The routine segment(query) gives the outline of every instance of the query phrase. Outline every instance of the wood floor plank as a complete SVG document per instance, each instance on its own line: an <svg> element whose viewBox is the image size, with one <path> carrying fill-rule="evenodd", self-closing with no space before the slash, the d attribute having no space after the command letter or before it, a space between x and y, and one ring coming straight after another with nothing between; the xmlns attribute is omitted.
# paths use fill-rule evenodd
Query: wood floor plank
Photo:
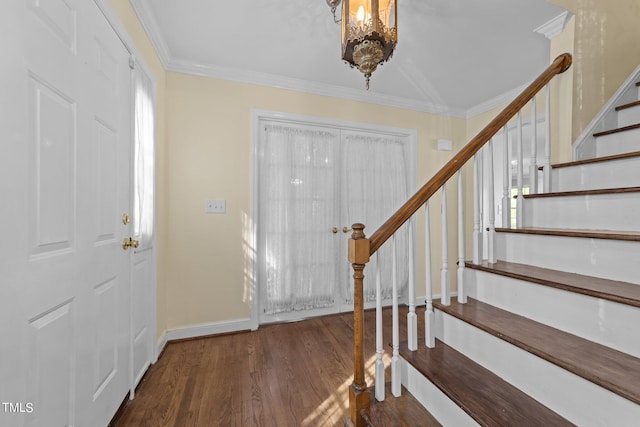
<svg viewBox="0 0 640 427"><path fill-rule="evenodd" d="M348 415L348 388L352 381L353 369L353 313L345 313L297 322L262 326L256 331L181 341L169 343L160 359L151 367L136 391L136 398L128 403L115 427L224 426L342 426ZM375 357L375 313L368 310L365 314L365 360L369 361L366 370L368 384L372 384L372 362ZM410 403L396 403L389 397L385 403L390 403L388 411L378 406L377 411L384 416L398 419L398 426L419 424L404 424L397 408ZM391 341L391 310L385 309L384 342ZM406 333L406 308L401 308L401 336ZM384 359L388 367L391 358L390 349L384 348ZM425 333L419 321L420 337Z"/></svg>

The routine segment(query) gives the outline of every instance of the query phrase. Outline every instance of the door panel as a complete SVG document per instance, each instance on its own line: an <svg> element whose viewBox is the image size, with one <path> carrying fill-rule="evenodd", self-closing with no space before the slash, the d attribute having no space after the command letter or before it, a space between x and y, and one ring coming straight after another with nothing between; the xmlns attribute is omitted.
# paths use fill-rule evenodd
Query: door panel
<svg viewBox="0 0 640 427"><path fill-rule="evenodd" d="M0 244L0 325L2 362L0 366L0 400L33 409L24 413L0 413L0 425L22 426L59 425L106 425L129 389L129 319L130 253L122 250L122 240L129 235L129 227L121 222L122 213L130 211L130 189L131 112L129 55L93 1L79 0L9 0L3 3L0 26L12 32L12 43L4 54L9 56L0 81L4 95L0 101L0 137L5 141L0 168L2 218L10 218L10 223L3 224L4 238Z"/></svg>
<svg viewBox="0 0 640 427"><path fill-rule="evenodd" d="M336 152L340 134L334 129L304 126L299 124L267 123L263 125L261 153L259 196L261 226L259 230L259 255L263 261L260 266L262 301L261 313L265 321L287 320L288 313L315 308L327 309L335 304L335 298L337 235L330 230L337 225L336 202L339 198L335 181L339 171Z"/></svg>

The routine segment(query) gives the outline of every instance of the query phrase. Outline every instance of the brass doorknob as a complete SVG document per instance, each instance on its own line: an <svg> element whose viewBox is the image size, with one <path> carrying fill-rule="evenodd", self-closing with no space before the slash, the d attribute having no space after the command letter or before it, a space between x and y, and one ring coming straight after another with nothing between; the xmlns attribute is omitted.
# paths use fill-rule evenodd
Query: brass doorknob
<svg viewBox="0 0 640 427"><path fill-rule="evenodd" d="M333 227L332 229L332 233L336 234L338 232L338 228L337 227Z"/></svg>
<svg viewBox="0 0 640 427"><path fill-rule="evenodd" d="M125 238L123 242L123 249L126 250L130 247L136 248L139 246L139 242L137 240L133 239L130 237L126 238Z"/></svg>
<svg viewBox="0 0 640 427"><path fill-rule="evenodd" d="M352 231L352 228L349 228L345 226L345 227L342 228L342 232L345 233L349 233L347 232Z"/></svg>

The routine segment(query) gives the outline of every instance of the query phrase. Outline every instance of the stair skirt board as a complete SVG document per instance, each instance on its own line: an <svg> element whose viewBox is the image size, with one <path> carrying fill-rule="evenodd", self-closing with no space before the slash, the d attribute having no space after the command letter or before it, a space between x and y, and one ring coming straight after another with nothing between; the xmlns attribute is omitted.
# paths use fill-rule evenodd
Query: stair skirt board
<svg viewBox="0 0 640 427"><path fill-rule="evenodd" d="M444 426L466 427L467 426L480 426L466 412L446 396L447 395L426 378L406 360L401 359L402 384L432 415Z"/></svg>
<svg viewBox="0 0 640 427"><path fill-rule="evenodd" d="M523 215L525 227L538 227L563 228L628 231L640 231L640 191L634 191L602 194L566 195L560 195L553 197L541 197L525 198L523 205L524 209ZM562 215L557 214L562 208Z"/></svg>
<svg viewBox="0 0 640 427"><path fill-rule="evenodd" d="M573 191L606 188L640 186L640 175L638 171L640 168L640 156L636 156L612 160L582 164L571 166L552 168L551 177L551 183L552 191Z"/></svg>
<svg viewBox="0 0 640 427"><path fill-rule="evenodd" d="M555 328L626 353L640 358L640 329L628 326L640 324L640 308L534 283L477 270L465 268L465 282L468 296L496 307L528 318Z"/></svg>
<svg viewBox="0 0 640 427"><path fill-rule="evenodd" d="M436 337L467 356L568 420L580 426L635 426L640 418L640 406L532 354L443 312L436 310ZM436 416L431 405L426 408ZM412 393L412 388L405 386Z"/></svg>
<svg viewBox="0 0 640 427"><path fill-rule="evenodd" d="M640 277L637 270L640 257L640 242L603 239L558 236L502 232L497 232L495 245L497 258L505 261L576 273L580 274L633 283L640 283Z"/></svg>

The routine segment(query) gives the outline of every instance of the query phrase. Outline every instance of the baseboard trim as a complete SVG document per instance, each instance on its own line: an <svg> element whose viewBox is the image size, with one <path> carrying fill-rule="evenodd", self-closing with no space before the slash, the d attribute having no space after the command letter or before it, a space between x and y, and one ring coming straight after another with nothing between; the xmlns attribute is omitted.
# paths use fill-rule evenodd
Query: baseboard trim
<svg viewBox="0 0 640 427"><path fill-rule="evenodd" d="M229 321L217 322L183 327L167 330L164 337L164 343L177 340L202 337L251 330L252 323L250 318L243 318Z"/></svg>

